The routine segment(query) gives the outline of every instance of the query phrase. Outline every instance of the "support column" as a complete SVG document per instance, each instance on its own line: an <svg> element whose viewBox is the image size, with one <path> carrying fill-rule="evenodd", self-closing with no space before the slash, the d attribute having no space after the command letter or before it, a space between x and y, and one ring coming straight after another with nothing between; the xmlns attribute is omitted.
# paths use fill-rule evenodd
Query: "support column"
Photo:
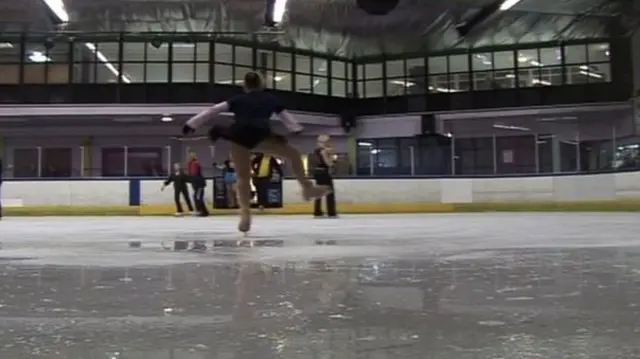
<svg viewBox="0 0 640 359"><path fill-rule="evenodd" d="M562 172L561 153L561 144L557 136L558 135L553 135L550 140L551 140L552 167L552 173L558 173Z"/></svg>
<svg viewBox="0 0 640 359"><path fill-rule="evenodd" d="M351 133L347 139L347 154L350 167L349 169L350 175L355 175L357 166L356 162L357 158L357 139L355 135Z"/></svg>
<svg viewBox="0 0 640 359"><path fill-rule="evenodd" d="M93 169L93 165L92 156L93 152L92 147L93 138L90 136L86 136L83 140L81 144L83 153L82 152L83 160L82 167L80 171L82 177L94 177Z"/></svg>

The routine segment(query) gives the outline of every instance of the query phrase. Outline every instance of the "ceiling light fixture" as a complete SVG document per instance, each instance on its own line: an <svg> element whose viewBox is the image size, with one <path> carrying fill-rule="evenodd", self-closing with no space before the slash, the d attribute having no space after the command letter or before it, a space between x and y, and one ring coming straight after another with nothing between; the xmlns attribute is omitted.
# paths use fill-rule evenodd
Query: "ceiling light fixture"
<svg viewBox="0 0 640 359"><path fill-rule="evenodd" d="M518 4L521 0L506 0L502 2L499 9L502 11L506 11L510 9L514 6Z"/></svg>
<svg viewBox="0 0 640 359"><path fill-rule="evenodd" d="M174 121L172 117L168 115L164 115L161 119L161 121L166 123Z"/></svg>

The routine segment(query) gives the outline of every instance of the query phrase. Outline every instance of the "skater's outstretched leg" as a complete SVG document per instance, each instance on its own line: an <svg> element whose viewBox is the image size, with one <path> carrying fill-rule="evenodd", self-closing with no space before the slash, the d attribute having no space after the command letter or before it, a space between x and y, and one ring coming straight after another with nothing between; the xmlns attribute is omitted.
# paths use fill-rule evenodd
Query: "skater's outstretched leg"
<svg viewBox="0 0 640 359"><path fill-rule="evenodd" d="M296 179L301 187L303 199L307 201L317 198L319 198L331 193L331 188L328 186L316 186L310 179L306 177L300 152L292 146L284 138L277 136L270 137L261 142L255 149L259 152L269 153L273 155L285 158L287 163L291 165Z"/></svg>
<svg viewBox="0 0 640 359"><path fill-rule="evenodd" d="M251 196L251 188L250 184L251 178L251 169L250 165L251 159L251 154L248 149L240 145L231 142L231 154L232 160L235 164L236 168L238 205L240 209L240 220L238 226L238 230L245 233L249 231L251 227L251 210L250 206Z"/></svg>

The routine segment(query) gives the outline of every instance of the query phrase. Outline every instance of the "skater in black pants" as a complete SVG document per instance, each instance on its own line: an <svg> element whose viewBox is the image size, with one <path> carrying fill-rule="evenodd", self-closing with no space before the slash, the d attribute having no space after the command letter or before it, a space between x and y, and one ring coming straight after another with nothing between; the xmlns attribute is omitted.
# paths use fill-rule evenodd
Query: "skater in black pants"
<svg viewBox="0 0 640 359"><path fill-rule="evenodd" d="M194 210L191 202L189 196L187 185L190 181L189 177L181 168L179 163L174 164L174 169L164 183L161 189L163 191L169 185L173 183L174 191L174 199L176 206L176 216L183 216L183 208L180 199L180 195L182 195L185 201L190 212L194 214Z"/></svg>
<svg viewBox="0 0 640 359"><path fill-rule="evenodd" d="M206 180L202 174L201 167L195 153L191 153L191 159L188 166L189 174L193 189L194 195L193 194L195 208L198 214L198 216L205 217L209 215L209 212L206 206L204 199L204 195L206 184Z"/></svg>
<svg viewBox="0 0 640 359"><path fill-rule="evenodd" d="M329 186L331 189L331 193L326 196L326 207L328 218L336 218L337 214L333 180L331 172L333 165L333 160L332 158L328 135L320 135L318 138L318 147L315 149L313 162L315 163L313 170L313 175L316 185ZM314 217L323 217L322 206L322 198L317 198L314 202Z"/></svg>

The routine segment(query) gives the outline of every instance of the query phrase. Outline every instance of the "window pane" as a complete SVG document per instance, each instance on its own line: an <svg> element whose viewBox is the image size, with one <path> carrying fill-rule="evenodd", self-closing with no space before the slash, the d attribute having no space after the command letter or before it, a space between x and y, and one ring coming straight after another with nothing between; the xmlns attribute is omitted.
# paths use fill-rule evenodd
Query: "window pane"
<svg viewBox="0 0 640 359"><path fill-rule="evenodd" d="M192 43L179 42L172 44L172 60L178 62L182 61L187 62L194 62L195 58L196 44Z"/></svg>
<svg viewBox="0 0 640 359"><path fill-rule="evenodd" d="M347 78L349 80L354 80L354 76L353 71L354 67L352 66L354 65L353 62L346 62Z"/></svg>
<svg viewBox="0 0 640 359"><path fill-rule="evenodd" d="M324 77L317 77L317 76L313 78L313 84L312 88L313 90L313 94L322 95L328 95L328 78Z"/></svg>
<svg viewBox="0 0 640 359"><path fill-rule="evenodd" d="M117 63L119 59L119 47L120 45L116 42L110 42L106 43L99 43L95 44L98 50L103 54L106 59L112 63ZM85 46L78 44L76 47L76 54L73 55L77 57L77 53L81 52L80 48L84 48L82 51L83 54L89 54L89 56L84 56L82 61L88 57L88 61L97 62L99 61L93 53ZM123 57L127 60L126 52L123 52ZM123 50L126 49L126 42L123 46ZM143 53L141 57L144 57Z"/></svg>
<svg viewBox="0 0 640 359"><path fill-rule="evenodd" d="M429 76L429 84L428 88L430 92L435 93L439 93L450 92L448 78L449 77L445 74L441 75L433 75Z"/></svg>
<svg viewBox="0 0 640 359"><path fill-rule="evenodd" d="M440 56L438 57L432 57L428 58L428 66L429 74L446 74L447 72L447 57L445 56Z"/></svg>
<svg viewBox="0 0 640 359"><path fill-rule="evenodd" d="M147 47L147 61L154 62L168 62L169 44L167 43L163 43L157 47L148 42Z"/></svg>
<svg viewBox="0 0 640 359"><path fill-rule="evenodd" d="M195 81L199 83L207 83L211 80L209 80L209 76L210 64L208 63L196 63L195 66Z"/></svg>
<svg viewBox="0 0 640 359"><path fill-rule="evenodd" d="M346 81L341 79L332 79L332 84L331 95L337 97L346 97L346 92L347 94L346 87Z"/></svg>
<svg viewBox="0 0 640 359"><path fill-rule="evenodd" d="M250 67L254 66L253 65L253 53L252 48L237 46L235 46L235 64L238 65L242 65Z"/></svg>
<svg viewBox="0 0 640 359"><path fill-rule="evenodd" d="M215 75L214 81L215 83L224 84L233 84L233 67L229 65L222 65L216 63L214 66L214 77Z"/></svg>
<svg viewBox="0 0 640 359"><path fill-rule="evenodd" d="M275 55L275 68L279 70L282 70L286 72L290 72L292 69L292 54L288 53L280 52L276 52Z"/></svg>
<svg viewBox="0 0 640 359"><path fill-rule="evenodd" d="M296 72L301 73L307 74L311 73L311 60L309 56L300 55L296 55L295 58L296 64Z"/></svg>
<svg viewBox="0 0 640 359"><path fill-rule="evenodd" d="M277 72L275 74L276 86L274 87L278 90L285 91L292 91L292 86L291 75L287 73Z"/></svg>
<svg viewBox="0 0 640 359"><path fill-rule="evenodd" d="M164 83L168 82L168 63L147 63L146 74L146 81L144 82L151 83Z"/></svg>
<svg viewBox="0 0 640 359"><path fill-rule="evenodd" d="M524 50L517 50L517 62L519 68L527 68L531 67L540 66L540 61L538 51L537 49L528 49Z"/></svg>
<svg viewBox="0 0 640 359"><path fill-rule="evenodd" d="M144 63L123 63L123 73L129 78L132 83L140 83L144 82Z"/></svg>
<svg viewBox="0 0 640 359"><path fill-rule="evenodd" d="M45 83L45 64L38 64L28 63L24 65L24 78L23 80L25 84L41 84Z"/></svg>
<svg viewBox="0 0 640 359"><path fill-rule="evenodd" d="M461 73L453 73L448 75L449 84L448 88L449 92L463 92L470 91L471 87L470 77L468 72L463 72ZM445 78L444 74L442 77Z"/></svg>
<svg viewBox="0 0 640 359"><path fill-rule="evenodd" d="M359 63L356 67L357 73L357 79L359 80L363 80L364 78L364 65L360 64Z"/></svg>
<svg viewBox="0 0 640 359"><path fill-rule="evenodd" d="M172 63L172 78L173 76L172 82L177 83L190 83L195 81L195 63Z"/></svg>
<svg viewBox="0 0 640 359"><path fill-rule="evenodd" d="M222 63L229 64L233 63L233 46L228 44L215 43L215 54L214 52L215 57L214 59L216 63Z"/></svg>
<svg viewBox="0 0 640 359"><path fill-rule="evenodd" d="M145 48L146 44L142 42L125 42L123 45L123 62L131 61L136 63L137 61L141 62L145 60Z"/></svg>
<svg viewBox="0 0 640 359"><path fill-rule="evenodd" d="M203 62L207 62L209 61L210 49L210 43L208 42L201 42L196 44L196 61Z"/></svg>
<svg viewBox="0 0 640 359"><path fill-rule="evenodd" d="M20 72L19 65L17 64L13 65L9 64L0 64L0 84L18 84L20 80L19 78Z"/></svg>
<svg viewBox="0 0 640 359"><path fill-rule="evenodd" d="M574 65L567 67L570 69L569 73L572 78L572 83L583 83L587 82L592 83L602 83L610 81L610 68L608 63L600 63L602 64L578 65Z"/></svg>
<svg viewBox="0 0 640 359"><path fill-rule="evenodd" d="M124 162L125 155L125 151L123 147L122 148L118 147L119 148L101 148L101 175L107 177L124 176L125 172L124 170L125 160Z"/></svg>
<svg viewBox="0 0 640 359"><path fill-rule="evenodd" d="M598 44L591 44L587 45L588 57L588 63L601 62L606 62L610 61L609 56L610 58L610 49L608 43L602 43Z"/></svg>
<svg viewBox="0 0 640 359"><path fill-rule="evenodd" d="M161 165L164 163L162 160L162 148L151 147L149 148L142 148L130 147L127 151L127 176L156 176L161 175L165 172Z"/></svg>
<svg viewBox="0 0 640 359"><path fill-rule="evenodd" d="M552 86L558 86L562 85L562 66L557 66L553 67L545 67L540 69L540 76L541 84L548 84Z"/></svg>
<svg viewBox="0 0 640 359"><path fill-rule="evenodd" d="M364 82L362 81L357 81L356 86L357 84L357 88L358 94L357 92L358 98L364 98L366 94L365 93L365 89Z"/></svg>
<svg viewBox="0 0 640 359"><path fill-rule="evenodd" d="M13 158L14 166L13 171L14 177L18 178L33 177L38 177L38 150L35 148L17 148L13 150Z"/></svg>
<svg viewBox="0 0 640 359"><path fill-rule="evenodd" d="M565 63L570 64L578 64L587 62L586 49L586 45L573 45L569 46L565 46Z"/></svg>
<svg viewBox="0 0 640 359"><path fill-rule="evenodd" d="M382 63L374 63L372 64L365 64L365 79L381 79L383 75Z"/></svg>
<svg viewBox="0 0 640 359"><path fill-rule="evenodd" d="M542 48L539 50L541 66L557 66L562 64L562 57L561 48L557 47L553 47L551 48Z"/></svg>
<svg viewBox="0 0 640 359"><path fill-rule="evenodd" d="M464 54L460 55L455 55L449 56L449 71L452 72L468 72L469 70L469 66L468 55Z"/></svg>
<svg viewBox="0 0 640 359"><path fill-rule="evenodd" d="M492 69L493 62L492 57L492 53L480 53L478 54L473 54L471 58L472 69L475 73L475 71L484 71Z"/></svg>
<svg viewBox="0 0 640 359"><path fill-rule="evenodd" d="M383 81L384 80L368 80L366 81L365 82L365 94L366 98L371 98L382 97L384 96Z"/></svg>
<svg viewBox="0 0 640 359"><path fill-rule="evenodd" d="M252 68L248 67L244 67L236 66L234 68L234 78L233 80L235 84L242 84L244 77L247 73L252 71Z"/></svg>
<svg viewBox="0 0 640 359"><path fill-rule="evenodd" d="M273 69L274 67L274 54L272 51L262 50L257 50L256 53L256 68L259 69Z"/></svg>
<svg viewBox="0 0 640 359"><path fill-rule="evenodd" d="M473 88L476 90L490 90L494 89L493 82L493 71L486 71L482 72L478 71L474 71L472 74L473 82Z"/></svg>
<svg viewBox="0 0 640 359"><path fill-rule="evenodd" d="M499 70L494 72L494 77L493 79L495 87L499 89L515 88L516 84L514 70L510 69L508 70Z"/></svg>
<svg viewBox="0 0 640 359"><path fill-rule="evenodd" d="M307 74L297 74L295 75L296 83L296 87L295 91L300 92L307 93L311 93L311 76Z"/></svg>
<svg viewBox="0 0 640 359"><path fill-rule="evenodd" d="M405 96L407 87L415 86L415 83L408 81L403 77L401 78L389 79L387 86L387 96L393 97L398 96Z"/></svg>
<svg viewBox="0 0 640 359"><path fill-rule="evenodd" d="M326 77L327 75L327 69L328 67L327 60L322 58L316 57L315 56L312 60L313 64L313 72L311 72L315 75L318 75Z"/></svg>
<svg viewBox="0 0 640 359"><path fill-rule="evenodd" d="M345 79L346 77L346 63L343 61L335 61L335 60L331 62L332 70L331 76L335 78Z"/></svg>
<svg viewBox="0 0 640 359"><path fill-rule="evenodd" d="M0 39L0 63L16 63L20 62L21 50L21 46L19 40L13 41L9 39L5 40L6 39ZM0 82L4 80L0 78Z"/></svg>
<svg viewBox="0 0 640 359"><path fill-rule="evenodd" d="M500 52L495 52L493 55L494 69L515 69L514 55L514 51L502 51Z"/></svg>
<svg viewBox="0 0 640 359"><path fill-rule="evenodd" d="M394 60L392 61L387 61L386 64L386 74L387 78L401 78L405 76L405 70L404 66L405 64L404 60Z"/></svg>
<svg viewBox="0 0 640 359"><path fill-rule="evenodd" d="M69 148L42 148L42 166L41 171L42 177L71 177L72 173L72 150Z"/></svg>

